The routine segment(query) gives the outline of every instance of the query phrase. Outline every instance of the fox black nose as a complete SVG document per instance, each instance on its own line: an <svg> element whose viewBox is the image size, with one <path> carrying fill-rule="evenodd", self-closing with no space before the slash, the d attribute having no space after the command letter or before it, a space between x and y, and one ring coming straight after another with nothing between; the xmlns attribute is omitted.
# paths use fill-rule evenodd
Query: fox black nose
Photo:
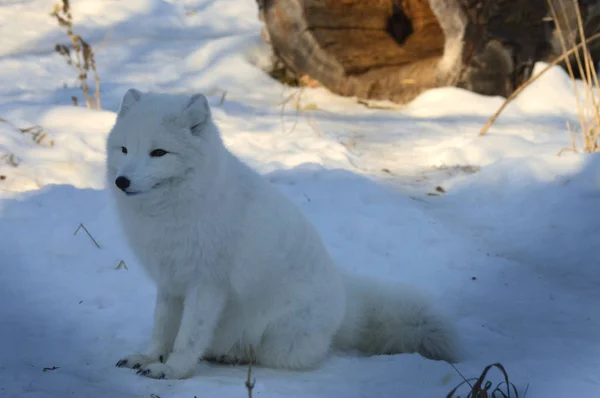
<svg viewBox="0 0 600 398"><path fill-rule="evenodd" d="M123 176L119 176L115 181L116 186L120 189L124 191L126 189L130 186L130 180L127 178Z"/></svg>

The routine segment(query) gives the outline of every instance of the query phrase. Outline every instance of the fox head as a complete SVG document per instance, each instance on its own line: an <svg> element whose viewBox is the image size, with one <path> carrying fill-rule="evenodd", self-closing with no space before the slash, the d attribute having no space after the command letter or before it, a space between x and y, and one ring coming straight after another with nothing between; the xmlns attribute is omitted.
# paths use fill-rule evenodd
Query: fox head
<svg viewBox="0 0 600 398"><path fill-rule="evenodd" d="M201 94L187 96L151 93L143 93L135 89L129 89L124 96L118 112L115 124L109 134L107 142L107 183L110 189L116 190L117 194L129 197L144 196L172 188L190 177L202 163L202 159L211 155L211 142L219 137L212 120L209 105L205 96Z"/></svg>

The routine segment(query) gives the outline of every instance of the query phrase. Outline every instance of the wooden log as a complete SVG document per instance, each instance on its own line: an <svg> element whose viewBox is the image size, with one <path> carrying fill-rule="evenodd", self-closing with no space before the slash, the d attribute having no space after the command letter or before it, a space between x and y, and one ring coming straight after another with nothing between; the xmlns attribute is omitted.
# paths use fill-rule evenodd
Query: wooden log
<svg viewBox="0 0 600 398"><path fill-rule="evenodd" d="M556 30L548 19L549 11L545 0L258 0L260 19L266 23L263 36L271 45L278 61L289 73L300 79L308 77L338 94L366 99L380 99L403 103L408 102L427 89L444 86L456 86L487 95L508 95L530 76L534 63L556 55ZM594 13L586 11L586 20L592 25ZM597 6L600 0L585 0Z"/></svg>

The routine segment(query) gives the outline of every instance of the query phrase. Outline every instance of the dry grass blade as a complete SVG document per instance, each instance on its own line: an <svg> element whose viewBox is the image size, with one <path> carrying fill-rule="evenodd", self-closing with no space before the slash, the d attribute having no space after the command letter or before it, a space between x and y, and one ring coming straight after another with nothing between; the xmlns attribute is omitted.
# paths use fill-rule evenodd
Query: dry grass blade
<svg viewBox="0 0 600 398"><path fill-rule="evenodd" d="M578 114L580 121L581 126L585 129L585 119L583 116L583 110L579 101L579 93L577 88L577 84L573 84L574 93L577 100ZM567 50L567 46L565 34L562 29L560 23L555 23L556 28L557 26L558 35L561 45L563 49L563 55ZM559 21L558 13L554 6L553 0L547 0L547 2L551 11L552 17L554 21ZM567 58L566 64L568 73L571 79L574 83L576 80L571 63ZM581 71L581 66L579 54L579 51L574 52ZM566 21L568 31L573 30L567 17ZM561 0L561 5L563 16L566 11L563 3Z"/></svg>
<svg viewBox="0 0 600 398"><path fill-rule="evenodd" d="M587 38L584 42L574 45L570 50L565 52L554 60L538 73L530 78L530 79L517 88L505 101L492 117L488 121L482 129L479 134L481 136L485 135L489 129L512 100L513 100L526 88L540 77L546 72L570 56L584 47L584 43L588 44L599 39L600 39L600 33L597 33Z"/></svg>
<svg viewBox="0 0 600 398"><path fill-rule="evenodd" d="M316 119L314 116L315 112L320 109L316 103L310 103L303 107L301 104L301 99L304 91L304 87L295 90L283 100L280 104L281 107L280 112L281 123L284 134L292 133L295 129L298 123L298 115L302 113L307 123L316 134L321 137L323 133L319 130ZM285 132L285 106L292 101L296 110L294 123L292 127L289 131Z"/></svg>
<svg viewBox="0 0 600 398"><path fill-rule="evenodd" d="M581 57L578 50L575 54L580 75L582 78L585 91L585 107L580 106L576 80L571 73L570 75L576 97L581 130L584 140L584 148L586 152L594 152L598 150L598 144L597 137L600 124L600 117L598 100L594 92L594 86L599 87L598 78L587 43L583 40L582 55ZM575 27L578 33L581 38L585 38L584 24L577 0L573 0L571 5L575 13L577 23L576 27L571 26L568 18L565 19L568 31L575 31ZM563 50L566 51L564 32L560 30L560 24L557 24ZM560 10L564 15L567 11L567 6L563 0L559 0ZM548 0L555 19L557 18L558 13L555 9L551 0ZM593 120L588 123L586 114L592 113ZM567 60L567 66L570 67L570 62Z"/></svg>
<svg viewBox="0 0 600 398"><path fill-rule="evenodd" d="M248 398L252 398L252 392L255 385L255 379L253 380L251 379L252 371L252 364L254 360L254 353L252 345L250 345L249 350L250 356L250 360L248 364L248 368L247 379L246 378L245 384L248 394Z"/></svg>
<svg viewBox="0 0 600 398"><path fill-rule="evenodd" d="M88 236L93 242L98 249L102 248L101 247L83 224L84 223L80 223L80 224L76 230L75 229L74 235L76 235L79 230L82 229L85 231Z"/></svg>
<svg viewBox="0 0 600 398"><path fill-rule="evenodd" d="M501 398L519 398L518 392L515 386L509 380L508 374L503 366L499 363L495 363L485 367L479 378L466 379L457 386L447 394L446 398L453 398L458 389L466 383L469 384L470 390L466 398ZM493 383L485 380L488 372L494 367L500 370L500 371L504 377L504 381L500 382L492 389ZM476 380L473 386L468 382L472 380ZM507 390L503 391L500 387L505 385ZM513 393L511 395L511 389Z"/></svg>
<svg viewBox="0 0 600 398"><path fill-rule="evenodd" d="M0 160L2 160L6 161L6 163L13 167L18 167L18 166L20 163L19 159L13 154L11 153L6 153L0 156Z"/></svg>
<svg viewBox="0 0 600 398"><path fill-rule="evenodd" d="M285 129L285 109L286 105L290 102L296 97L296 102L299 102L303 93L303 88L298 89L294 91L283 100L280 104L281 105L280 114L281 123L284 134L288 134L294 131L296 126L298 122L298 114L299 110L297 107L296 117L293 125L290 131L286 132Z"/></svg>
<svg viewBox="0 0 600 398"><path fill-rule="evenodd" d="M14 129L26 135L28 134L31 135L33 141L37 144L41 144L47 137L47 135L44 131L43 127L39 125L35 125L28 127L21 128L12 123L6 119L0 117L0 123L4 123L9 125ZM55 144L53 140L47 140L47 144L51 147Z"/></svg>

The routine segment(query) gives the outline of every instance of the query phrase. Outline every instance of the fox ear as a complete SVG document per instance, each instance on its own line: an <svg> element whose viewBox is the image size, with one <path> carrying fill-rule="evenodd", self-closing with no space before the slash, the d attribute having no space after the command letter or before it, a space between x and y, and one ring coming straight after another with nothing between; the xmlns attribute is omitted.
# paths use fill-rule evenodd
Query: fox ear
<svg viewBox="0 0 600 398"><path fill-rule="evenodd" d="M184 112L186 116L189 127L193 135L197 135L201 133L203 125L210 117L211 113L207 98L203 94L199 93L192 96L186 106Z"/></svg>
<svg viewBox="0 0 600 398"><path fill-rule="evenodd" d="M136 103L140 101L142 94L141 92L133 88L131 88L125 93L118 111L118 116L124 115L127 110Z"/></svg>

